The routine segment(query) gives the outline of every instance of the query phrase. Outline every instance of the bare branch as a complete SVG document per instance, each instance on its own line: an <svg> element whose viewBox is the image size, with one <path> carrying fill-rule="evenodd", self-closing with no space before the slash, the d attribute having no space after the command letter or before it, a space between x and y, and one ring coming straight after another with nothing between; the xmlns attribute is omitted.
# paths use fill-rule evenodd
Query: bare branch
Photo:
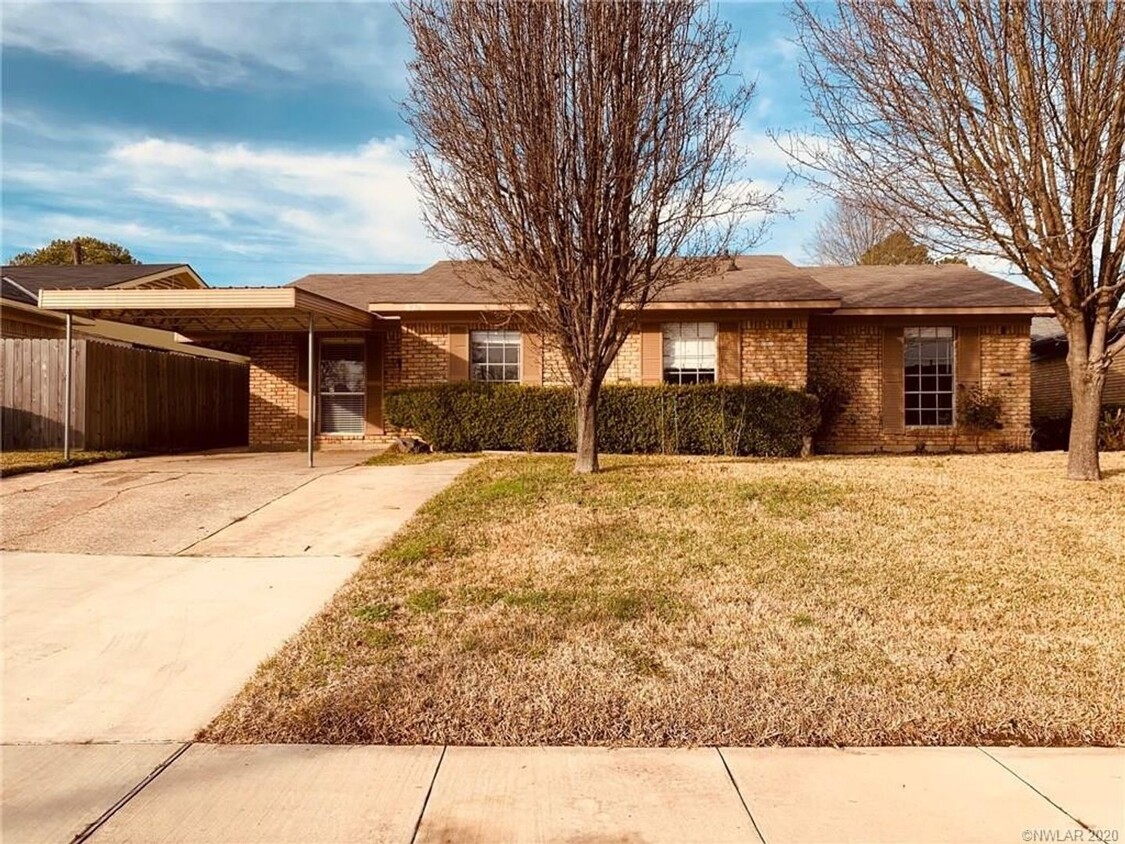
<svg viewBox="0 0 1125 844"><path fill-rule="evenodd" d="M1072 428L1070 476L1097 477L1096 420L1104 376L1101 366L1109 336L1105 326L1122 301L1125 255L1125 3L1100 0L1055 3L1050 0L837 0L833 8L798 0L794 16L805 57L802 72L810 105L824 136L791 145L806 175L826 190L855 199L892 220L907 233L943 252L987 253L1011 262L1045 295L1067 333L1076 422Z"/></svg>
<svg viewBox="0 0 1125 844"><path fill-rule="evenodd" d="M579 404L579 468L596 469L593 417L602 380L642 308L667 287L714 274L719 255L731 248L749 211L771 212L775 199L748 186L733 138L753 91L732 75L735 44L731 30L700 0L674 0L666 3L506 2L458 2L454 0L409 0L401 10L416 45L404 115L416 134L415 179L430 230L477 264L478 282L503 290L508 301L529 305L531 325L562 349Z"/></svg>

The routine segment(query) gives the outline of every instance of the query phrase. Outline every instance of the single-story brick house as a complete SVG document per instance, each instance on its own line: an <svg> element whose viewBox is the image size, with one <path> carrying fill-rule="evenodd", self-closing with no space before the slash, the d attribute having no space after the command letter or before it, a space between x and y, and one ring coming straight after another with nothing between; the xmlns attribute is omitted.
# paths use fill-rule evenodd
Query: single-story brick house
<svg viewBox="0 0 1125 844"><path fill-rule="evenodd" d="M645 310L610 371L607 383L771 382L799 389L832 368L851 384L852 398L846 411L818 447L834 451L911 451L921 446L942 450L954 442L958 388L976 386L1001 395L1003 427L982 437L982 448L1027 448L1030 441L1030 326L1033 316L1048 313L1040 295L963 265L871 267L798 267L778 256L739 256L715 277L666 291ZM307 439L383 441L389 432L383 416L383 393L399 387L478 379L536 385L566 383L559 352L521 324L519 308L473 282L471 264L443 261L421 272L408 274L309 275L284 287L169 291L55 291L42 294L42 306L177 331L207 345L247 355L251 360L249 441L254 448L300 447Z"/></svg>

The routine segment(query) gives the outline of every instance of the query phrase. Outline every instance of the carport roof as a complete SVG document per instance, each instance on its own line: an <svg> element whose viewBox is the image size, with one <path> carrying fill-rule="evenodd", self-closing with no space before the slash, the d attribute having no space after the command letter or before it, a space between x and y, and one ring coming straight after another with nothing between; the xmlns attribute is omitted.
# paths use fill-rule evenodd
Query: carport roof
<svg viewBox="0 0 1125 844"><path fill-rule="evenodd" d="M294 287L266 288L41 290L39 294L39 307L51 310L82 314L101 319L180 332L188 336L213 333L279 331L306 331L312 316L316 329L371 329L379 319L367 311L324 296Z"/></svg>

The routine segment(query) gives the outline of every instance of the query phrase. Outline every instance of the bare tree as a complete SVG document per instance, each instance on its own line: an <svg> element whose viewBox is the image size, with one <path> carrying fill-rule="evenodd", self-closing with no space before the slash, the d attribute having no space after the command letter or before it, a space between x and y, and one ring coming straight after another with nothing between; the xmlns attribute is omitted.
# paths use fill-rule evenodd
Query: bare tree
<svg viewBox="0 0 1125 844"><path fill-rule="evenodd" d="M817 224L807 248L810 255L817 264L849 266L859 264L863 255L889 236L895 228L891 220L877 213L854 198L843 196L836 198L833 205Z"/></svg>
<svg viewBox="0 0 1125 844"><path fill-rule="evenodd" d="M697 0L664 3L506 2L457 2L453 0L409 0L401 9L416 46L404 115L416 135L415 178L430 229L476 263L478 276L526 309L531 326L561 349L576 394L577 472L598 469L596 432L598 397L605 375L642 308L666 287L712 275L749 211L769 212L773 199L753 191L740 172L742 159L732 140L753 90L730 75L735 43L730 29Z"/></svg>
<svg viewBox="0 0 1125 844"><path fill-rule="evenodd" d="M805 56L802 71L812 109L830 143L801 144L794 154L826 183L886 214L911 235L944 250L993 254L1011 262L1042 292L1055 311L1069 341L1068 361L1073 408L1067 475L1076 479L1100 479L1097 432L1103 386L1111 359L1125 348L1125 338L1110 340L1125 320L1123 266L1125 258L1125 2L1026 0L840 0L830 9L799 0L794 15Z"/></svg>

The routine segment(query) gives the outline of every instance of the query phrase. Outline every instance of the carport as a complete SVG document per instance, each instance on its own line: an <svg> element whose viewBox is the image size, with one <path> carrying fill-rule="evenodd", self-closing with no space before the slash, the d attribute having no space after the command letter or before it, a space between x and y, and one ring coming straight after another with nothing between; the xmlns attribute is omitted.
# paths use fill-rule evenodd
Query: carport
<svg viewBox="0 0 1125 844"><path fill-rule="evenodd" d="M282 332L307 332L308 348L309 395L315 394L316 372L314 368L316 331L372 330L381 318L365 310L295 287L277 288L40 290L39 307L66 314L66 370L64 452L68 459L70 451L70 378L72 330L72 315L77 314L117 322L177 332L196 340L251 333ZM309 401L307 429L307 456L309 468L314 465L315 421L315 402Z"/></svg>

